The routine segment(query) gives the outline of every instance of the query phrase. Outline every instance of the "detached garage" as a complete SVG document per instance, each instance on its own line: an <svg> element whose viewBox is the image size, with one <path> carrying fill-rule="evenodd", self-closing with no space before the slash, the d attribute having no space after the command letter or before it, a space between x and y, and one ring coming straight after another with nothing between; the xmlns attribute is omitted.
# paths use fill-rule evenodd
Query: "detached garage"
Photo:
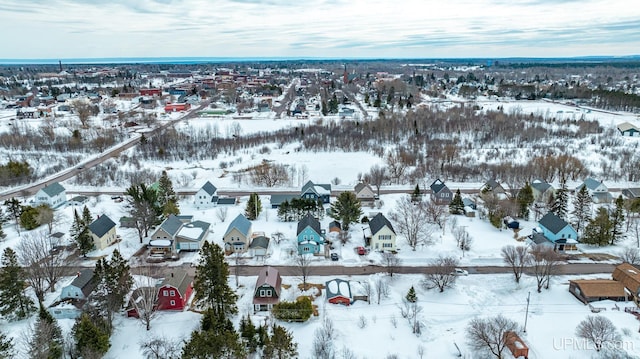
<svg viewBox="0 0 640 359"><path fill-rule="evenodd" d="M585 304L592 302L604 300L621 301L627 301L627 298L624 286L622 283L615 280L605 279L595 279L591 280L570 280L569 290L574 296Z"/></svg>
<svg viewBox="0 0 640 359"><path fill-rule="evenodd" d="M179 251L199 251L203 242L206 238L209 231L210 224L202 221L192 221L194 222L187 223L182 226L176 236L177 246L176 246Z"/></svg>

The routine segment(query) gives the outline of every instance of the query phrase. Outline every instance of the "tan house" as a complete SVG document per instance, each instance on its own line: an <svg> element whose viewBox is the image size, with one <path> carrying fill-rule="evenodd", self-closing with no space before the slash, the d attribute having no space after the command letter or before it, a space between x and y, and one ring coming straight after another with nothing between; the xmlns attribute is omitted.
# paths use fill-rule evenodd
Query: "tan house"
<svg viewBox="0 0 640 359"><path fill-rule="evenodd" d="M97 250L101 250L117 242L116 225L107 215L100 216L89 225L89 231L93 240L94 245Z"/></svg>
<svg viewBox="0 0 640 359"><path fill-rule="evenodd" d="M225 253L229 254L237 252L245 252L248 248L251 237L252 229L252 224L243 214L239 214L229 225L223 237Z"/></svg>
<svg viewBox="0 0 640 359"><path fill-rule="evenodd" d="M361 182L355 186L354 190L356 197L360 202L362 206L372 206L375 204L376 196L375 192L369 184Z"/></svg>
<svg viewBox="0 0 640 359"><path fill-rule="evenodd" d="M635 303L638 304L640 295L640 269L628 263L622 263L616 267L612 275L613 279L623 284L627 291L631 293Z"/></svg>
<svg viewBox="0 0 640 359"><path fill-rule="evenodd" d="M397 250L396 243L396 234L391 224L385 216L379 213L369 221L369 228L371 233L369 239L368 238L370 248L377 251L390 251L394 252Z"/></svg>

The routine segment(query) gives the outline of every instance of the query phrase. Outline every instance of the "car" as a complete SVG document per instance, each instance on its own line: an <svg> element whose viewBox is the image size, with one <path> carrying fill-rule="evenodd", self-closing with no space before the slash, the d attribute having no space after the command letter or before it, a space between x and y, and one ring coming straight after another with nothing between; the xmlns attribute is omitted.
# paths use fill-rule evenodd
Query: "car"
<svg viewBox="0 0 640 359"><path fill-rule="evenodd" d="M358 246L356 249L357 254L360 255L365 255L367 252L365 248L361 246Z"/></svg>
<svg viewBox="0 0 640 359"><path fill-rule="evenodd" d="M80 166L75 169L79 170L83 170L85 168L82 166Z"/></svg>
<svg viewBox="0 0 640 359"><path fill-rule="evenodd" d="M452 274L456 276L466 276L468 275L468 271L465 270L460 268L455 268Z"/></svg>
<svg viewBox="0 0 640 359"><path fill-rule="evenodd" d="M339 259L339 258L338 254L334 252L335 253L331 253L330 257L332 261L338 261Z"/></svg>

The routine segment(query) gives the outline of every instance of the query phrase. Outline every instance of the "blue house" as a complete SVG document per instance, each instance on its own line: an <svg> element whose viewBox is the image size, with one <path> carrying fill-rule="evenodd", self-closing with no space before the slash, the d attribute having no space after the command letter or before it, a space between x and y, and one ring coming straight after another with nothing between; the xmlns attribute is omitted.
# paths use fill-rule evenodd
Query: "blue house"
<svg viewBox="0 0 640 359"><path fill-rule="evenodd" d="M317 199L321 199L323 203L330 203L331 188L331 184L315 184L311 181L309 181L302 187L301 194L300 198L319 200Z"/></svg>
<svg viewBox="0 0 640 359"><path fill-rule="evenodd" d="M324 239L325 231L320 226L320 222L309 213L298 222L297 232L298 254L319 253L321 245L324 243Z"/></svg>
<svg viewBox="0 0 640 359"><path fill-rule="evenodd" d="M568 223L553 213L550 212L543 216L538 223L544 237L549 241L554 244L554 249L559 251L572 250L576 248L578 237L576 230Z"/></svg>

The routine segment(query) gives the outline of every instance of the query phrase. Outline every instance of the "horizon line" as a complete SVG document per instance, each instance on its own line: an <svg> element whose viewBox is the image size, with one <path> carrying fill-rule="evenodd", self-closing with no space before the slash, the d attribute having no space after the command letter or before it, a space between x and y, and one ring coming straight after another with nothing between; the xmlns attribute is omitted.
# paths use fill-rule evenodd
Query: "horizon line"
<svg viewBox="0 0 640 359"><path fill-rule="evenodd" d="M518 56L504 57L316 57L294 56L240 56L236 57L228 56L215 57L201 56L173 56L151 57L119 57L57 58L0 58L0 65L43 65L64 63L76 65L87 64L151 64L155 63L172 64L187 63L232 62L236 61L241 62L264 61L272 62L285 61L338 61L342 60L349 61L373 61L378 60L382 61L405 60L438 60L442 61L469 60L484 61L491 60L495 61L506 60L531 60L535 61L554 60L605 60L609 59L626 60L640 59L640 54L632 55L594 55L555 57Z"/></svg>

